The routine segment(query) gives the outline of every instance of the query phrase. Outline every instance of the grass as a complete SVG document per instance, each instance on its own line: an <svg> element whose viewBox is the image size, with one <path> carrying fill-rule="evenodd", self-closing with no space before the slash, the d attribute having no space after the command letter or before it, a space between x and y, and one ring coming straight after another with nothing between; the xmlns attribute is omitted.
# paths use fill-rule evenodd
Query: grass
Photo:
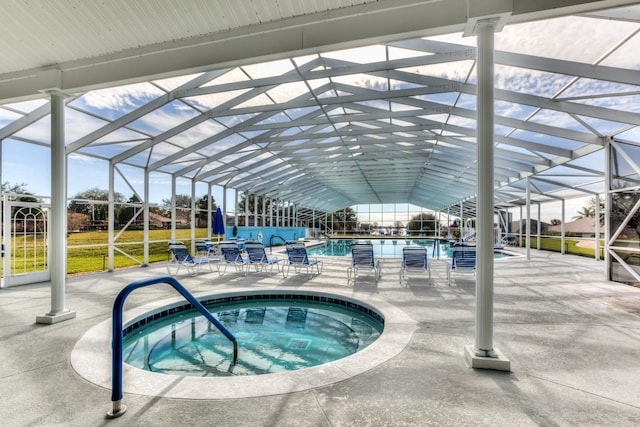
<svg viewBox="0 0 640 427"><path fill-rule="evenodd" d="M68 236L67 265L67 274L75 274L101 271L108 268L108 233L96 231L92 232L73 233ZM116 269L140 265L144 259L144 247L142 243L144 235L142 230L124 231L115 242L118 250L114 251L114 265ZM14 242L16 259L22 259L24 255L31 258L36 252L39 256L36 262L30 261L30 265L19 265L20 272L27 272L46 268L43 251L34 247L34 242L27 237L19 238ZM149 230L149 263L169 261L169 254L167 250L167 242L171 240L171 230ZM565 238L565 253L589 257L595 257L595 248L579 246L580 239L573 239ZM551 251L560 252L561 241L559 237L545 237L540 240L541 249ZM176 234L176 239L188 243L191 238L191 229L177 229ZM202 228L195 231L196 239L203 239L207 237L207 228ZM531 248L537 248L537 238L531 236ZM604 259L604 244L601 244L600 258ZM44 244L38 239L36 246ZM124 251L128 256L119 252Z"/></svg>
<svg viewBox="0 0 640 427"><path fill-rule="evenodd" d="M108 268L108 232L94 232L71 233L67 240L67 274L74 274L100 271ZM140 265L144 260L144 247L143 243L144 235L142 230L124 231L116 241L116 247L130 256L122 254L119 250L114 251L114 265L115 269ZM19 237L14 239L15 254L16 259L32 258L34 253L38 252L38 259L36 263L30 261L28 265L19 265L14 273L24 273L46 268L44 251L33 249L33 242L28 241L29 237ZM149 230L149 263L168 261L167 242L171 240L171 230ZM177 229L176 234L176 240L189 242L191 238L191 229ZM207 237L207 228L197 229L195 234L197 239L203 239ZM38 246L43 246L40 240Z"/></svg>
<svg viewBox="0 0 640 427"><path fill-rule="evenodd" d="M575 255L589 257L595 257L595 248L580 246L578 245L583 239L575 239L565 238L565 253ZM545 237L540 239L540 249L556 252L561 252L561 239L558 237ZM530 239L530 248L538 248L538 238L533 236ZM604 259L604 244L601 239L600 259ZM523 238L520 246L524 247L525 242Z"/></svg>
<svg viewBox="0 0 640 427"><path fill-rule="evenodd" d="M69 236L68 241L67 268L68 274L98 271L108 268L108 234L104 232L88 232L84 233L75 233ZM145 238L142 230L124 231L116 241L116 247L130 256L122 254L119 250L114 251L114 268L121 268L139 265L144 261L144 246L142 242ZM167 242L171 240L171 230L149 230L149 263L168 261L169 257L167 249ZM191 229L177 229L176 234L176 240L180 240L186 243L191 240ZM195 231L195 239L203 239L207 237L207 228L202 228ZM100 245L89 247L82 247L86 245Z"/></svg>

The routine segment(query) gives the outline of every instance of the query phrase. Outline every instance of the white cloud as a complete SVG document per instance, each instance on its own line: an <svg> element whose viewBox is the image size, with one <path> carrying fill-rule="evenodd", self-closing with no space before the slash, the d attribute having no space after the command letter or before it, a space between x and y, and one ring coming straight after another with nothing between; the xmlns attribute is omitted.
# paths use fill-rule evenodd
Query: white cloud
<svg viewBox="0 0 640 427"><path fill-rule="evenodd" d="M129 111L142 103L146 102L164 94L161 90L146 82L144 83L128 85L105 89L92 91L82 96L82 101L86 106L101 110Z"/></svg>

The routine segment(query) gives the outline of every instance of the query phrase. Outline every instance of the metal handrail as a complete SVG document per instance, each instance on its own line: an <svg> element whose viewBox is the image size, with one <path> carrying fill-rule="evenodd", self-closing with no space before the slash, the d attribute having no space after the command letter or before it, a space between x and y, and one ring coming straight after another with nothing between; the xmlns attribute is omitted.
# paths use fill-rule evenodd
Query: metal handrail
<svg viewBox="0 0 640 427"><path fill-rule="evenodd" d="M107 412L107 418L115 418L120 416L126 412L126 406L122 405L123 389L122 383L123 371L123 307L126 299L129 294L136 289L162 283L171 285L175 289L221 332L233 343L233 366L237 365L238 353L238 348L237 341L234 335L230 332L189 292L172 276L162 276L154 278L146 279L133 282L124 287L117 296L114 302L112 314L112 332L113 336L112 347L112 397L113 407L111 411Z"/></svg>
<svg viewBox="0 0 640 427"><path fill-rule="evenodd" d="M285 240L282 236L276 235L272 235L269 240L270 253L272 253L273 241L274 238L277 238L283 241L283 243L286 243L286 238Z"/></svg>

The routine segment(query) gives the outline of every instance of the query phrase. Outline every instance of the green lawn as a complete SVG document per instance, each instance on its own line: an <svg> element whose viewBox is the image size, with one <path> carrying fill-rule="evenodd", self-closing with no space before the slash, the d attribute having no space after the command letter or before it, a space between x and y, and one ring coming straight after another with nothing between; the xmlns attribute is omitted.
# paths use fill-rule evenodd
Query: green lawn
<svg viewBox="0 0 640 427"><path fill-rule="evenodd" d="M580 239L575 239L565 238L565 253L575 255L590 257L595 257L595 248L580 246L579 247ZM556 252L561 252L561 239L558 237L542 237L540 243L541 250L546 250ZM530 239L530 247L536 249L538 244L537 237L532 236ZM604 243L601 239L600 259L604 258ZM521 244L523 248L525 244L525 240L523 237Z"/></svg>
<svg viewBox="0 0 640 427"><path fill-rule="evenodd" d="M107 232L85 232L70 234L68 238L67 270L69 274L81 273L102 270L108 267L107 251L108 236ZM116 241L116 247L137 260L134 260L116 250L114 254L114 262L115 268L120 268L138 265L144 260L143 234L142 230L124 231ZM167 243L171 238L171 230L149 230L149 263L169 260ZM191 235L191 229L177 229L176 234L176 240L189 242ZM197 239L203 239L207 237L207 228L197 229L195 234ZM101 245L93 247L73 247L85 245Z"/></svg>
<svg viewBox="0 0 640 427"><path fill-rule="evenodd" d="M68 274L75 274L99 271L108 268L108 232L91 232L73 233L68 236L67 267ZM143 260L143 230L124 231L117 240L116 247L130 255L125 255L116 250L114 257L115 269L139 265ZM149 263L168 261L167 243L171 238L171 230L150 230L149 237ZM596 257L594 248L578 246L579 239L565 238L565 253L589 257ZM561 241L559 237L543 237L541 241L541 249L551 251L560 252ZM31 242L22 242L18 239L14 244L17 249L16 254L19 259L25 254L32 256L36 251L32 247ZM191 235L191 229L177 229L176 234L176 240L189 242ZM35 264L24 266L25 272L44 267L44 257L39 253ZM196 229L196 239L202 239L207 237L207 228ZM537 237L531 237L531 248L537 248ZM604 256L604 250L601 249L601 260ZM21 243L25 243L24 248Z"/></svg>
<svg viewBox="0 0 640 427"><path fill-rule="evenodd" d="M67 274L73 274L100 271L108 268L108 232L92 232L72 233L68 236L67 265ZM39 269L46 268L46 254L43 248L44 244L39 236L35 242L32 236L14 237L13 245L15 249L14 256L18 259L28 259L27 264L17 263L14 267L14 273L25 273ZM116 250L114 254L114 262L115 268L121 268L139 265L144 260L143 231L139 230L124 231L116 240L116 247L130 256L127 256ZM167 243L171 238L171 230L149 230L149 263L169 260ZM177 229L176 234L176 240L189 242L191 235L191 229ZM207 237L207 228L196 229L196 239L203 239ZM33 260L34 255L37 255L37 259Z"/></svg>

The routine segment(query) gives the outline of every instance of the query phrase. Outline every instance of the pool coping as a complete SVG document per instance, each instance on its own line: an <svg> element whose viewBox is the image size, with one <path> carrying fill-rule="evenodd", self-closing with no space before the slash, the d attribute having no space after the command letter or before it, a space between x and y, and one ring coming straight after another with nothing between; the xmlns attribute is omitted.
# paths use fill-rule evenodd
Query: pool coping
<svg viewBox="0 0 640 427"><path fill-rule="evenodd" d="M217 292L204 292L194 295L199 299L207 296L236 295L251 293L263 293L323 295L332 295L364 305L368 305L385 318L385 329L377 340L361 351L345 358L317 366L288 372L249 376L227 377L191 377L153 373L124 364L123 369L123 392L128 393L179 399L231 399L277 395L303 391L333 384L363 373L384 363L400 353L409 343L417 326L417 322L396 306L368 295L354 296L352 292L333 289L326 291L320 289L312 291L278 287L274 288L242 288ZM91 328L75 345L70 356L71 364L76 373L88 381L101 387L111 389L111 318ZM147 304L128 310L124 314L125 324L147 313L177 302L180 298L171 298Z"/></svg>

